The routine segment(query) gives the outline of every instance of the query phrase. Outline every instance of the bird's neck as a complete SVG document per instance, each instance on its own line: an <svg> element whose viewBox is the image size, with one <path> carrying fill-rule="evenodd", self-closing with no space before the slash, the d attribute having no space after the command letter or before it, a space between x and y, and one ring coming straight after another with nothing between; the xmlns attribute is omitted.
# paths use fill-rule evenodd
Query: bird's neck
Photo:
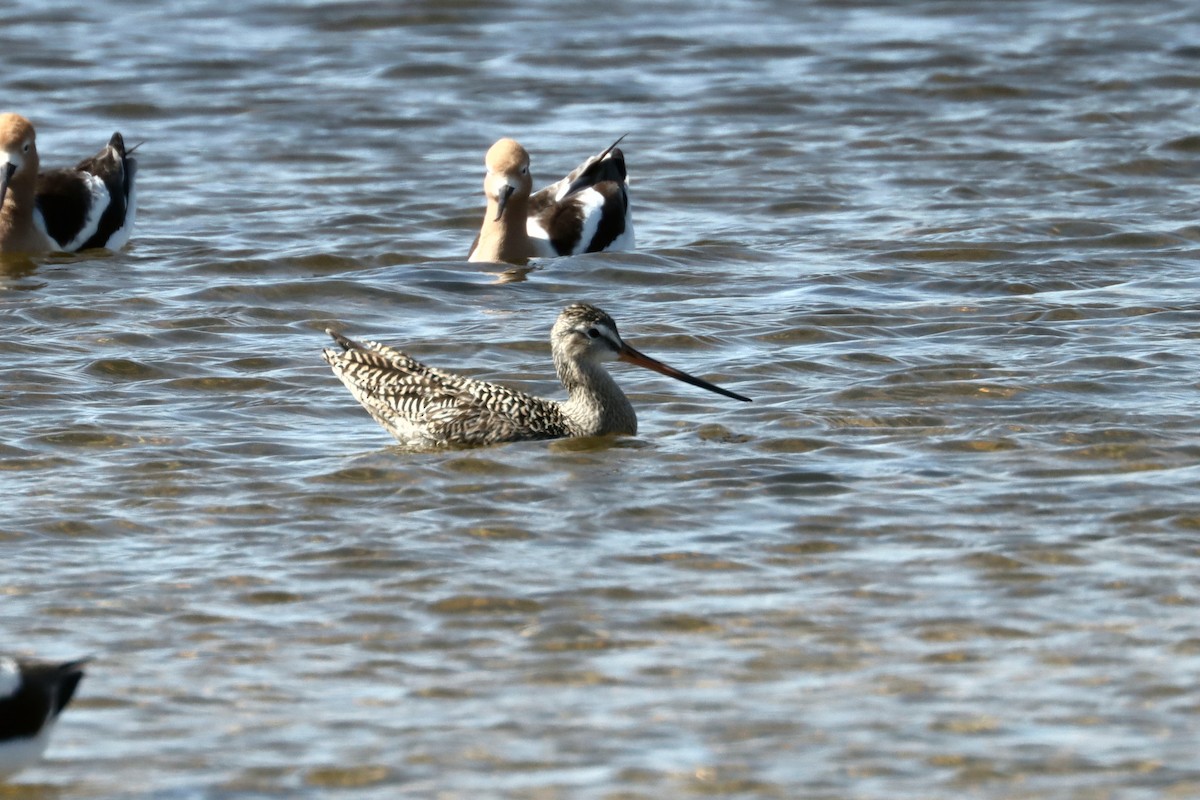
<svg viewBox="0 0 1200 800"><path fill-rule="evenodd" d="M497 220L498 203L490 197L480 233L478 246L472 256L472 261L484 261L523 264L538 253L527 231L528 197L512 196L506 204L503 215Z"/></svg>
<svg viewBox="0 0 1200 800"><path fill-rule="evenodd" d="M560 380L568 392L568 400L562 404L563 412L578 428L581 435L636 434L637 428L636 416L632 405L609 373L600 364L572 362L563 360L556 360L556 367Z"/></svg>
<svg viewBox="0 0 1200 800"><path fill-rule="evenodd" d="M36 173L22 170L23 174L14 176L15 180L10 182L3 205L0 209L0 252L34 252L46 249L44 238L36 228L34 224Z"/></svg>
<svg viewBox="0 0 1200 800"><path fill-rule="evenodd" d="M35 203L36 174L37 162L31 163L27 162L24 168L18 171L9 182L3 206L0 210L0 214L7 215L23 215L32 216Z"/></svg>

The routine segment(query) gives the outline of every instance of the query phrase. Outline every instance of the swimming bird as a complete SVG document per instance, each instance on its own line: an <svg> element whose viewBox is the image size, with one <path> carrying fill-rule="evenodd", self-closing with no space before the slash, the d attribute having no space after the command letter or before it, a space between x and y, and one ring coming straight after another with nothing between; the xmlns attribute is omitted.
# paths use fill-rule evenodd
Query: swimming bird
<svg viewBox="0 0 1200 800"><path fill-rule="evenodd" d="M559 378L569 394L566 402L544 399L492 383L480 381L425 366L401 351L373 342L358 343L331 330L326 331L342 349L324 349L323 356L338 377L375 420L404 445L415 447L473 446L517 441L614 434L635 435L638 426L632 405L603 366L607 361L622 360L746 403L750 399L673 368L639 352L622 339L612 318L598 307L577 302L562 310L551 332L552 356Z"/></svg>
<svg viewBox="0 0 1200 800"><path fill-rule="evenodd" d="M624 156L617 146L621 139L602 152L587 159L564 178L532 194L529 154L521 145L512 139L498 140L489 150L485 159L487 171L484 183L487 208L480 232L469 252L468 260L523 264L533 257L553 257L603 251L632 249L635 243Z"/></svg>
<svg viewBox="0 0 1200 800"><path fill-rule="evenodd" d="M34 127L25 117L11 113L0 114L0 253L36 254L51 251L75 251L93 248L121 249L130 238L136 215L136 161L119 132L113 134L106 146L93 157L82 160L73 168L60 168L41 172Z"/></svg>
<svg viewBox="0 0 1200 800"><path fill-rule="evenodd" d="M84 673L82 667L88 659L59 663L33 662L0 655L0 781L37 761L46 749L53 726L59 715L70 701Z"/></svg>

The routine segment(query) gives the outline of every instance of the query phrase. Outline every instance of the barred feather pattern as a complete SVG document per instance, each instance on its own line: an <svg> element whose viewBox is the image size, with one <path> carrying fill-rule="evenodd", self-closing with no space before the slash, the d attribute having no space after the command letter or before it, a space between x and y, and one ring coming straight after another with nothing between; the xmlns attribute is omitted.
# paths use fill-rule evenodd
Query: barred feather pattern
<svg viewBox="0 0 1200 800"><path fill-rule="evenodd" d="M322 355L337 376L372 417L403 445L417 447L477 446L525 440L553 439L581 435L580 431L562 411L561 404L499 385L452 374L424 365L403 352L375 342L357 342L334 335L345 351L325 349Z"/></svg>

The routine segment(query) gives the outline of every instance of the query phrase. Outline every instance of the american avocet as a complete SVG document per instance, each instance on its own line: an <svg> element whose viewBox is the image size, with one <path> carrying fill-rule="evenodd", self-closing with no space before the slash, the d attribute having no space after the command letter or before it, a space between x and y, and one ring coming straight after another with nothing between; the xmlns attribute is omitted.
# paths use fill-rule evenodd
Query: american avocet
<svg viewBox="0 0 1200 800"><path fill-rule="evenodd" d="M121 133L114 133L107 146L96 155L80 162L73 168L61 168L39 172L39 159L33 125L19 114L0 114L0 253L39 253L49 251L74 251L92 248L120 249L131 235L136 213L136 194L134 186L136 160L126 148Z"/></svg>
<svg viewBox="0 0 1200 800"><path fill-rule="evenodd" d="M46 749L53 726L59 715L70 701L84 673L82 667L87 659L61 663L42 663L0 656L0 781L37 761Z"/></svg>
<svg viewBox="0 0 1200 800"><path fill-rule="evenodd" d="M634 247L634 232L629 200L624 157L616 142L606 150L588 159L561 180L533 194L529 155L521 145L512 139L501 139L490 148L485 159L487 171L484 183L487 208L481 230L470 250L468 260L523 264L533 257L552 257L610 250L628 250Z"/></svg>
<svg viewBox="0 0 1200 800"><path fill-rule="evenodd" d="M613 434L636 434L637 422L633 407L602 364L619 359L747 403L749 399L647 357L623 341L611 316L594 306L577 302L563 309L551 332L552 356L559 378L569 394L565 402L540 398L493 383L484 382L427 367L398 350L372 342L358 343L327 329L342 350L324 349L323 358L369 414L402 444L415 447L473 446L515 441Z"/></svg>

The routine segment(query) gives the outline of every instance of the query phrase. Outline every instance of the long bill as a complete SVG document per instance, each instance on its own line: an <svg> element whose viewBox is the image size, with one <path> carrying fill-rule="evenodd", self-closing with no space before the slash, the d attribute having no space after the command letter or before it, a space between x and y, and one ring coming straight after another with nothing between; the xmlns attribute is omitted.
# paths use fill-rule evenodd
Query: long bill
<svg viewBox="0 0 1200 800"><path fill-rule="evenodd" d="M622 342L618 354L618 360L637 365L695 386L744 402L753 402L750 398L722 388L713 384L667 365L640 352L626 343Z"/></svg>
<svg viewBox="0 0 1200 800"><path fill-rule="evenodd" d="M12 176L16 170L17 165L10 162L0 165L0 208L2 208L7 194L8 186Z"/></svg>
<svg viewBox="0 0 1200 800"><path fill-rule="evenodd" d="M503 215L509 199L513 194L516 188L511 185L506 183L499 190L497 196L497 211L494 220L500 220Z"/></svg>

